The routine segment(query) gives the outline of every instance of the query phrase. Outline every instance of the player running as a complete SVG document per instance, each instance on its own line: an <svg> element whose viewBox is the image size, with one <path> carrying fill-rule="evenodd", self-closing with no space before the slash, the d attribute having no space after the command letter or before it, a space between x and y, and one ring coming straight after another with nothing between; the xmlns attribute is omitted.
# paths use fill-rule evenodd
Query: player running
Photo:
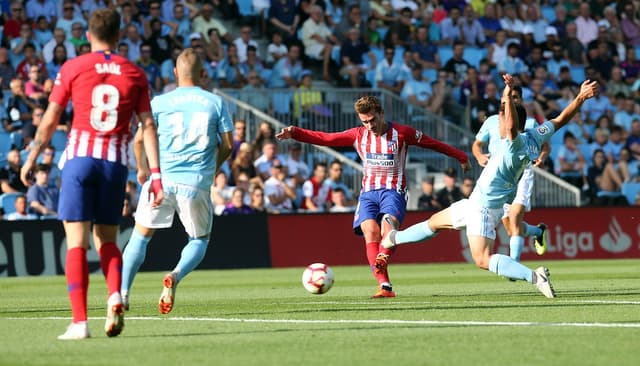
<svg viewBox="0 0 640 366"><path fill-rule="evenodd" d="M502 222L510 237L510 255L514 260L519 261L524 244L524 236L535 236L534 245L537 253L542 256L546 251L547 233L545 223L540 223L536 227L524 222L524 213L531 210L531 195L533 190L534 176L533 167L541 164L545 159L549 149L549 143L544 143L541 149L540 156L532 162L527 165L518 183L516 195L512 203L504 203ZM497 154L500 147L501 140L498 115L492 115L484 121L472 146L472 152L481 167L486 166L490 156ZM522 98L522 90L520 86L512 86L511 97L515 105L520 105ZM526 118L523 128L519 132L534 128L537 124L533 118ZM489 154L483 154L483 148L487 144Z"/></svg>
<svg viewBox="0 0 640 366"><path fill-rule="evenodd" d="M233 123L224 103L220 97L198 87L203 66L202 61L193 49L187 48L178 56L174 71L178 85L177 89L157 97L151 101L154 118L158 125L160 152L160 164L163 172L164 200L157 208L142 195L135 215L136 224L124 253L123 279L121 290L125 306L129 307L129 294L134 278L145 258L147 246L157 228L170 228L176 211L189 239L175 268L163 278L163 289L158 305L159 313L166 314L172 310L175 299L176 286L184 277L195 269L205 256L212 227L213 209L210 198L210 189L215 173L231 153L233 146ZM139 165L139 178L146 179L142 140L136 135L134 149ZM149 183L143 185L143 191ZM222 138L219 144L218 135Z"/></svg>
<svg viewBox="0 0 640 366"><path fill-rule="evenodd" d="M110 337L120 334L124 326L124 308L120 294L122 261L122 255L116 243L121 218L128 172L127 165L127 149L131 136L131 121L134 114L138 115L152 178L150 185L154 205L160 204L163 199L156 130L151 113L148 82L144 71L125 58L112 52L118 43L121 17L115 9L100 9L90 15L88 37L92 52L67 61L61 68L56 78L47 109L35 135L32 149L21 171L21 180L29 185L28 176L40 152L48 143L69 100L73 102L74 114L66 148L61 157L62 171L58 213L58 218L63 221L67 243L65 271L74 322L57 339L68 340L90 338L87 322L87 296L89 280L89 269L86 255L92 223L94 242L106 280L108 292L105 332Z"/></svg>
<svg viewBox="0 0 640 366"><path fill-rule="evenodd" d="M575 99L554 119L545 122L536 128L526 130L522 134L518 132L518 124L525 122L526 112L521 105L516 106L511 98L512 77L506 73L503 77L506 85L502 98L502 104L499 116L499 128L501 137L505 139L496 154L491 156L476 185L469 199L464 199L437 213L427 220L412 226L402 231L393 230L381 241L384 248L393 248L398 245L413 243L433 237L438 230L467 228L467 237L472 256L477 266L503 276L518 280L525 280L533 284L548 298L554 298L555 294L549 278L549 270L543 267L532 270L509 257L501 254L490 254L495 238L495 230L503 210L503 204L512 201L515 194L518 180L527 164L538 157L543 143L547 142L555 131L568 123L586 100L594 96L598 89L598 83L594 81L585 81Z"/></svg>
<svg viewBox="0 0 640 366"><path fill-rule="evenodd" d="M431 149L455 158L459 161L464 171L468 171L471 167L467 155L459 150L425 135L412 127L384 120L384 113L379 100L373 96L363 96L355 102L354 107L362 126L352 128L342 132L330 133L308 130L292 126L284 128L275 136L281 140L291 138L298 141L325 146L353 146L363 162L363 176L361 192L355 213L353 226L355 234L364 236L367 259L380 288L372 297L376 298L395 297L387 270L388 259L393 250L380 247L380 240L389 230L399 227L406 213L406 183L405 166L408 147L413 145Z"/></svg>

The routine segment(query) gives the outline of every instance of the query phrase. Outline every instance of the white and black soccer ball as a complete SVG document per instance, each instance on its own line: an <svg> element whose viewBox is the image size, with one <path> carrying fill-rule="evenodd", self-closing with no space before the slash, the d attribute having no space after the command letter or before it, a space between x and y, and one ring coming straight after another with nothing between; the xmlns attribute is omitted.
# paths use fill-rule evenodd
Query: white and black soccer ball
<svg viewBox="0 0 640 366"><path fill-rule="evenodd" d="M328 292L331 288L334 282L334 275L332 269L324 263L313 263L306 267L302 275L302 284L307 291L313 294L322 294Z"/></svg>

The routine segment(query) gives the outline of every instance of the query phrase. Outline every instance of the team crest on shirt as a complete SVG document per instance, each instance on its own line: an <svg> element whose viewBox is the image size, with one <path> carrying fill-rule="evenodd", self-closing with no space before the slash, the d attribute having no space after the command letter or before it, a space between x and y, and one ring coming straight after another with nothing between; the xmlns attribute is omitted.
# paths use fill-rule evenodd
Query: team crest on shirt
<svg viewBox="0 0 640 366"><path fill-rule="evenodd" d="M417 130L416 129L415 137L417 142L420 142L421 138L422 138L423 134L421 131Z"/></svg>
<svg viewBox="0 0 640 366"><path fill-rule="evenodd" d="M396 140L388 142L388 148L389 152L396 152L398 148L398 141L394 141Z"/></svg>
<svg viewBox="0 0 640 366"><path fill-rule="evenodd" d="M543 135L545 135L549 133L550 131L549 127L545 125L541 125L543 126L539 126L537 129L538 134Z"/></svg>

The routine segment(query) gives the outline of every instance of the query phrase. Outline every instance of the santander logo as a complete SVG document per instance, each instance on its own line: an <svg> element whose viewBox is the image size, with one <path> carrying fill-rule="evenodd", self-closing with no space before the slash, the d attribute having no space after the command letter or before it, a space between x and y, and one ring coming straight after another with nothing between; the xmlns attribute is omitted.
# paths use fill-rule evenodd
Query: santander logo
<svg viewBox="0 0 640 366"><path fill-rule="evenodd" d="M608 228L608 232L604 233L599 239L599 243L602 249L612 253L619 253L623 252L627 250L631 247L632 243L631 237L624 232L621 227L615 216L614 216L609 224Z"/></svg>

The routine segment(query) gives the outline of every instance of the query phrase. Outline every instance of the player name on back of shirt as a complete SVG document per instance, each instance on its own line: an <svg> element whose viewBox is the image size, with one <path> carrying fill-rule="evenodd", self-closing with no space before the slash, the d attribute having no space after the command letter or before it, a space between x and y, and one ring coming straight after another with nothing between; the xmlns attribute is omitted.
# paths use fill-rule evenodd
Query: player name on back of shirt
<svg viewBox="0 0 640 366"><path fill-rule="evenodd" d="M96 72L99 74L109 73L110 74L121 75L120 65L115 63L96 63L95 66Z"/></svg>

